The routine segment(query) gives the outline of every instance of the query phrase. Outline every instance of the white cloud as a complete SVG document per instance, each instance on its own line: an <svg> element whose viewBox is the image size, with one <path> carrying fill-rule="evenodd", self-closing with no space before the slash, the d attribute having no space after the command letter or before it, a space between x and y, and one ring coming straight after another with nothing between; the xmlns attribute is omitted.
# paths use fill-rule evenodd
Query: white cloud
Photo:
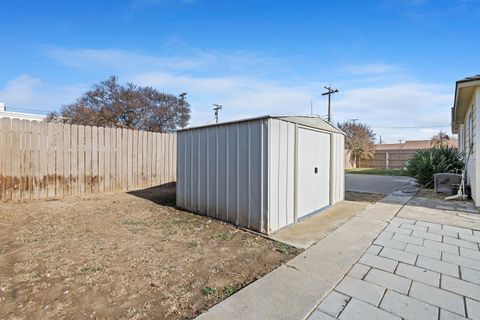
<svg viewBox="0 0 480 320"><path fill-rule="evenodd" d="M42 114L56 109L63 104L71 102L86 88L79 84L63 85L53 85L27 74L23 74L7 82L4 87L0 87L0 101L6 103L7 108L25 108L35 110Z"/></svg>
<svg viewBox="0 0 480 320"><path fill-rule="evenodd" d="M395 142L400 139L427 139L441 129L449 131L449 127L437 128L397 128L401 127L423 127L437 125L448 125L450 121L450 109L453 99L450 87L433 84L415 83L398 83L390 85L373 87L361 87L345 91L335 102L335 108L338 118L345 120L356 118L371 125L377 133L389 142Z"/></svg>
<svg viewBox="0 0 480 320"><path fill-rule="evenodd" d="M395 142L399 139L428 139L441 128L428 128L408 129L383 127L417 127L450 124L450 107L453 99L450 85L420 82L409 71L407 67L383 62L338 66L332 71L298 75L290 70L305 70L303 63L295 58L277 58L258 53L237 51L233 52L222 52L193 48L180 44L174 44L165 48L161 55L156 56L118 49L48 48L45 53L55 61L69 68L87 70L92 76L92 83L115 73L120 76L120 81L152 86L160 90L172 93L188 92L188 100L192 106L192 126L213 120L212 103L225 105L219 116L224 120L269 114L310 114L310 100L314 105L314 113L324 116L327 112L327 98L320 96L326 83L319 78L334 80L333 86L341 91L332 97L333 120L340 121L356 118L369 124L388 142ZM30 76L22 76L10 81L0 92L0 100L14 101L13 104L26 105L58 106L74 100L90 83L79 86L51 85Z"/></svg>

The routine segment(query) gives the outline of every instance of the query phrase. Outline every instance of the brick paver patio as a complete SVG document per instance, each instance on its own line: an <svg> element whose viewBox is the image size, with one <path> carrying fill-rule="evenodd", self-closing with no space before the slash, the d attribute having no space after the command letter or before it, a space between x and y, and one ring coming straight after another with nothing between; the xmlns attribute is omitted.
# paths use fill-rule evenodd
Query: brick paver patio
<svg viewBox="0 0 480 320"><path fill-rule="evenodd" d="M423 320L470 319L480 319L480 231L475 230L395 217L337 286L322 301L308 319L315 320L341 319L345 320L368 319L419 319Z"/></svg>

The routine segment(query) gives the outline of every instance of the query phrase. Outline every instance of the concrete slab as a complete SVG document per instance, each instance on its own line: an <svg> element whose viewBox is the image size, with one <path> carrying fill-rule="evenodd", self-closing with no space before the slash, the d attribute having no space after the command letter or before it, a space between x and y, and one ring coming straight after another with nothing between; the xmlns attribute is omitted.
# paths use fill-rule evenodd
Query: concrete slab
<svg viewBox="0 0 480 320"><path fill-rule="evenodd" d="M199 319L242 319L246 320L269 319L304 319L314 308L320 301L323 296L318 294L322 292L328 292L332 289L334 285L319 278L313 277L287 265L283 265L277 269L210 309L205 313L196 318Z"/></svg>
<svg viewBox="0 0 480 320"><path fill-rule="evenodd" d="M387 195L403 187L412 183L413 179L408 177L396 176L369 175L363 174L346 174L346 178L345 185L347 191L362 192L375 193Z"/></svg>
<svg viewBox="0 0 480 320"><path fill-rule="evenodd" d="M285 228L280 230L270 237L273 239L300 248L307 248L321 239L348 221L353 217L366 209L370 204L360 202L344 201L333 206L300 222L291 225Z"/></svg>

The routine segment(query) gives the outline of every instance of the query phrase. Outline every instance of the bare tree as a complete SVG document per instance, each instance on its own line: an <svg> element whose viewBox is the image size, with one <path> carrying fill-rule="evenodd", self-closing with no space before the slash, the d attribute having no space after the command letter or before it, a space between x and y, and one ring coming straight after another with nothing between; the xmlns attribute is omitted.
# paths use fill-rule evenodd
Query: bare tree
<svg viewBox="0 0 480 320"><path fill-rule="evenodd" d="M350 153L353 163L357 166L358 161L362 159L369 159L373 157L374 147L374 143L376 135L372 130L367 124L359 123L355 121L346 121L342 123L338 123L338 127L344 132L346 133L346 143L345 141L346 148Z"/></svg>
<svg viewBox="0 0 480 320"><path fill-rule="evenodd" d="M161 132L170 132L186 126L190 118L190 105L186 101L171 94L162 93L151 87L142 87L129 83L124 86L119 84L117 76L113 76L109 79L93 85L91 89L83 94L76 102L62 107L59 113L53 112L47 117L47 121L55 121L73 124L116 127Z"/></svg>
<svg viewBox="0 0 480 320"><path fill-rule="evenodd" d="M432 137L430 143L432 147L444 147L449 145L450 138L445 131L441 131L440 132Z"/></svg>

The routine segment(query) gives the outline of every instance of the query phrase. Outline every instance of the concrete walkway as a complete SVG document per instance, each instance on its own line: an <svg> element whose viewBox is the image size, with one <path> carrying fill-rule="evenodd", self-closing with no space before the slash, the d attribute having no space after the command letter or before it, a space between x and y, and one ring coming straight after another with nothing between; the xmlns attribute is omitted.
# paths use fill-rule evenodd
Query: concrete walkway
<svg viewBox="0 0 480 320"><path fill-rule="evenodd" d="M370 246L372 242L387 225L389 220L396 215L411 196L396 196L392 195L387 197L388 201L374 204L358 214L319 241L295 258L240 291L217 305L198 317L200 319L305 319L312 313L321 301L349 271L352 267Z"/></svg>
<svg viewBox="0 0 480 320"><path fill-rule="evenodd" d="M346 178L345 185L347 191L362 192L375 193L387 195L411 183L413 179L408 177L400 176L371 175L364 174L346 174Z"/></svg>

